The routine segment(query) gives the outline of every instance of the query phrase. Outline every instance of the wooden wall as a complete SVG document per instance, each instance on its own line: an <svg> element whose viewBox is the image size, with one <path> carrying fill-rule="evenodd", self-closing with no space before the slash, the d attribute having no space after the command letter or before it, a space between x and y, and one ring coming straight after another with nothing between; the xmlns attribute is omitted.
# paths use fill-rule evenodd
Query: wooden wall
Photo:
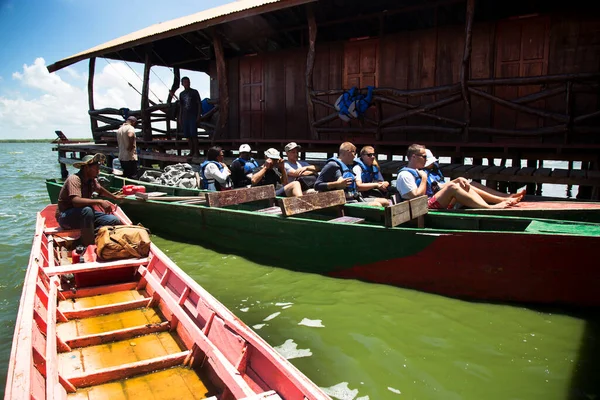
<svg viewBox="0 0 600 400"><path fill-rule="evenodd" d="M405 32L362 42L319 43L318 34L314 75L314 90L340 89L346 84L358 83L362 86L375 83L377 87L391 87L399 89L416 89L458 83L464 44L464 26L444 26L433 29ZM600 71L600 19L580 16L551 15L478 23L474 24L471 63L471 79L524 76ZM305 88L306 48L261 54L227 61L230 96L230 118L227 131L222 134L223 138L281 139L285 141L293 139L310 139L310 132L307 126ZM529 129L553 125L553 121L516 112L477 96L472 96L472 126L512 129ZM460 135L433 133L390 133L383 136L384 141L408 141L417 139L421 142L452 142L461 140ZM541 90L540 85L529 86L482 87L484 91L506 99L516 98ZM598 90L594 93L578 94L574 106L578 116L598 109ZM529 105L565 113L565 96L555 96ZM438 115L463 121L463 105L460 101L435 111ZM412 125L443 125L444 123L420 116L410 118L402 123ZM435 96L412 97L407 101L412 104L435 102ZM490 135L480 134L469 138L475 142L489 142L499 140ZM316 120L329 115L332 110L316 104ZM399 111L397 107L383 106L383 118ZM578 142L596 140L588 135L574 138ZM216 81L211 87L212 97L217 98ZM500 138L515 143L521 142L519 138ZM359 65L360 69L348 67L349 60L356 60L351 65ZM330 96L326 101L333 105L336 96ZM341 121L333 121L330 126L340 126ZM335 139L336 135L325 135L324 139ZM373 65L376 69L375 75L369 72ZM214 67L211 75L216 79Z"/></svg>

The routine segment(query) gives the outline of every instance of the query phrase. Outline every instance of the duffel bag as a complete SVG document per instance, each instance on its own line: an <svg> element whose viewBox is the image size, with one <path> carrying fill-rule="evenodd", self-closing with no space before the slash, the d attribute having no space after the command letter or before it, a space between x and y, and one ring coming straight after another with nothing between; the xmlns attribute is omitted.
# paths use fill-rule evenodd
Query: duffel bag
<svg viewBox="0 0 600 400"><path fill-rule="evenodd" d="M95 241L97 255L104 260L111 260L127 258L140 258L148 256L151 242L148 229L140 225L118 225L116 226L104 226L99 228Z"/></svg>

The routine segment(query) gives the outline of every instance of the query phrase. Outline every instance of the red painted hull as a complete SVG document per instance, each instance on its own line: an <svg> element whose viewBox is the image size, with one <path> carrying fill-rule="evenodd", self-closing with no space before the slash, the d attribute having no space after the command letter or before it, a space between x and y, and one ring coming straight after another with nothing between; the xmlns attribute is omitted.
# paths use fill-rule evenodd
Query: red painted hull
<svg viewBox="0 0 600 400"><path fill-rule="evenodd" d="M535 303L556 303L580 306L600 306L600 268L595 258L585 257L598 243L597 238L556 235L514 235L498 233L468 233L441 235L430 245L412 256L381 261L335 272L330 275L338 277L353 278L426 291L459 298L484 300ZM498 246L489 246L495 242Z"/></svg>

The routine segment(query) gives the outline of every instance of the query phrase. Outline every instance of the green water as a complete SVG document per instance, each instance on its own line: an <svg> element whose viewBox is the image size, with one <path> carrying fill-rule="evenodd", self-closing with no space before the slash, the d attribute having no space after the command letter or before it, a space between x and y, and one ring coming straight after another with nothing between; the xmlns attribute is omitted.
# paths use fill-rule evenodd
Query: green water
<svg viewBox="0 0 600 400"><path fill-rule="evenodd" d="M596 399L600 393L599 374L595 372L600 356L600 317L590 310L539 310L518 306L471 303L403 289L299 273L253 263L242 258L154 236L153 241L179 265L309 377L337 399ZM23 276L29 253L36 212L48 202L43 179L60 176L55 154L49 144L1 144L0 151L0 251L2 281L0 287L0 379L4 383Z"/></svg>

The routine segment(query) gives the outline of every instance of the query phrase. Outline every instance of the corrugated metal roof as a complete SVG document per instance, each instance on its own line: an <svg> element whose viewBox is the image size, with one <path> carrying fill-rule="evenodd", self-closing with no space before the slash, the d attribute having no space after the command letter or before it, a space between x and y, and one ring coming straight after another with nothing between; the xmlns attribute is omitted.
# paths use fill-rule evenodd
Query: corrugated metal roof
<svg viewBox="0 0 600 400"><path fill-rule="evenodd" d="M256 9L253 15L317 1L318 0L240 0L166 22L159 23L110 41L61 60L48 66L48 71L53 72L79 61L111 52L133 47L160 39L232 21L243 17L247 17L248 13L240 14L245 10ZM235 13L240 13L236 18Z"/></svg>

